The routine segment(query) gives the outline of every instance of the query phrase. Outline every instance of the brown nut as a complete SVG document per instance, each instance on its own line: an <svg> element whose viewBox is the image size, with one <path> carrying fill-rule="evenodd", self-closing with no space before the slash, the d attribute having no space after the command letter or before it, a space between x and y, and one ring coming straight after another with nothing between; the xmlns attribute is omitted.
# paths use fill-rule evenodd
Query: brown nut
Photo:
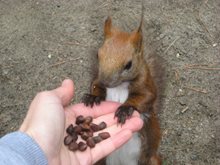
<svg viewBox="0 0 220 165"><path fill-rule="evenodd" d="M82 131L77 134L79 135L83 135L84 132Z"/></svg>
<svg viewBox="0 0 220 165"><path fill-rule="evenodd" d="M104 140L110 137L110 134L107 132L101 132L103 133L99 133L98 136L102 138Z"/></svg>
<svg viewBox="0 0 220 165"><path fill-rule="evenodd" d="M79 142L78 147L79 150L81 151L85 151L87 149L87 145L83 142Z"/></svg>
<svg viewBox="0 0 220 165"><path fill-rule="evenodd" d="M88 136L88 137L92 137L93 135L93 131L92 130L88 130L90 131L86 132Z"/></svg>
<svg viewBox="0 0 220 165"><path fill-rule="evenodd" d="M74 131L74 129L73 124L71 124L67 127L66 131L70 136Z"/></svg>
<svg viewBox="0 0 220 165"><path fill-rule="evenodd" d="M75 151L78 149L78 144L75 142L71 142L68 147L70 149L68 150Z"/></svg>
<svg viewBox="0 0 220 165"><path fill-rule="evenodd" d="M93 118L91 116L87 116L89 117L86 117L84 123L89 124L92 122Z"/></svg>
<svg viewBox="0 0 220 165"><path fill-rule="evenodd" d="M81 115L79 115L76 119L76 124L78 125L84 122L85 120L85 118Z"/></svg>
<svg viewBox="0 0 220 165"><path fill-rule="evenodd" d="M71 134L73 135L71 135L73 139L73 141L77 141L78 137L78 135L75 131L74 133Z"/></svg>
<svg viewBox="0 0 220 165"><path fill-rule="evenodd" d="M104 122L101 122L99 125L99 129L102 130L106 128L107 126L108 125Z"/></svg>
<svg viewBox="0 0 220 165"><path fill-rule="evenodd" d="M95 133L96 132L100 130L98 125L93 123L91 123L90 125L91 131L92 129Z"/></svg>
<svg viewBox="0 0 220 165"><path fill-rule="evenodd" d="M87 133L88 132L83 132L81 136L82 139L86 141L89 137Z"/></svg>
<svg viewBox="0 0 220 165"><path fill-rule="evenodd" d="M82 131L89 131L90 129L90 128L89 124L85 123L84 123L80 124L80 125L82 129Z"/></svg>
<svg viewBox="0 0 220 165"><path fill-rule="evenodd" d="M87 145L91 148L95 147L95 143L93 138L91 137L89 137L86 142Z"/></svg>
<svg viewBox="0 0 220 165"><path fill-rule="evenodd" d="M97 136L93 137L93 139L95 143L96 144L102 141L102 138L100 136Z"/></svg>
<svg viewBox="0 0 220 165"><path fill-rule="evenodd" d="M82 127L78 125L74 127L74 132L78 134L78 133L82 131Z"/></svg>
<svg viewBox="0 0 220 165"><path fill-rule="evenodd" d="M69 145L73 140L73 137L69 135L67 135L64 139L64 143L65 145Z"/></svg>

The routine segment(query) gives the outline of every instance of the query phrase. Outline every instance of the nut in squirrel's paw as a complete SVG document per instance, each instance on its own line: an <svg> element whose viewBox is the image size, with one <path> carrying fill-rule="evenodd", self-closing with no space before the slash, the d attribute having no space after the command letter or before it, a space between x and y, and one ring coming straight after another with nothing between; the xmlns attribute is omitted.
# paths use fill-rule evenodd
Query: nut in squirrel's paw
<svg viewBox="0 0 220 165"><path fill-rule="evenodd" d="M137 109L133 106L125 105L123 105L119 107L115 113L115 117L119 118L118 119L118 123L124 124L126 120L127 119L131 117L134 111L135 110Z"/></svg>
<svg viewBox="0 0 220 165"><path fill-rule="evenodd" d="M86 106L90 106L93 107L94 105L98 105L102 102L101 101L105 100L104 99L98 96L97 96L90 94L85 94L82 99L82 101Z"/></svg>

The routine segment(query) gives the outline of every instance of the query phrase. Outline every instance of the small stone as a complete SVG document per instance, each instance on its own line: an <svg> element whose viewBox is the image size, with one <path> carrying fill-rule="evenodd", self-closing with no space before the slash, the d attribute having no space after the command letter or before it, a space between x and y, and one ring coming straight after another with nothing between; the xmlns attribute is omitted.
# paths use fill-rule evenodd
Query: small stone
<svg viewBox="0 0 220 165"><path fill-rule="evenodd" d="M179 58L180 56L179 52L178 54L177 52L176 57Z"/></svg>
<svg viewBox="0 0 220 165"><path fill-rule="evenodd" d="M161 34L159 36L161 40L165 35L166 34Z"/></svg>
<svg viewBox="0 0 220 165"><path fill-rule="evenodd" d="M213 47L216 47L217 45L217 43L215 43L214 42Z"/></svg>
<svg viewBox="0 0 220 165"><path fill-rule="evenodd" d="M198 156L195 154L193 154L190 156L193 161L194 159L194 161L198 159Z"/></svg>

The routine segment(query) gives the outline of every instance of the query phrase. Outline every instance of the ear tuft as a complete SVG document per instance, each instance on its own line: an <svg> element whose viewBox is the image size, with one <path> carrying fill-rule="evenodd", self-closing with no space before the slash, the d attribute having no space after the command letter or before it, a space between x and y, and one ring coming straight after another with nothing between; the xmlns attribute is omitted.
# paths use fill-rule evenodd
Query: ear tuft
<svg viewBox="0 0 220 165"><path fill-rule="evenodd" d="M104 33L105 39L110 37L112 33L112 23L111 18L109 15L108 17L105 21L104 29Z"/></svg>
<svg viewBox="0 0 220 165"><path fill-rule="evenodd" d="M131 37L131 43L133 44L136 51L137 52L141 52L143 43L142 40L143 42L142 31L140 26L136 31L132 32Z"/></svg>
<svg viewBox="0 0 220 165"><path fill-rule="evenodd" d="M143 0L142 1L142 5L141 20L139 26L134 32L132 32L131 36L131 40L134 45L136 51L139 52L142 50L143 40L142 29L144 17L144 6L143 2L144 4Z"/></svg>

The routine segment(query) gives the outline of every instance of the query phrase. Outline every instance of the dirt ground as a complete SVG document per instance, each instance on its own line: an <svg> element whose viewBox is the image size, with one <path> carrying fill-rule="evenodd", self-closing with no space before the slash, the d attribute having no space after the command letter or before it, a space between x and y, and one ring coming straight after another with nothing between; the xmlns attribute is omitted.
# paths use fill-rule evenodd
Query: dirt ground
<svg viewBox="0 0 220 165"><path fill-rule="evenodd" d="M46 0L0 0L0 127L0 136L12 131L17 130L23 119L30 103L37 92L54 88L58 86L64 78L70 78L75 81L76 91L73 103L78 103L83 94L87 92L94 72L92 63L96 62L96 53L103 40L103 24L106 17L111 14L113 20L113 24L127 31L135 29L139 25L141 9L141 1L125 0L56 0L52 1ZM154 49L163 60L166 67L166 81L165 92L163 96L164 103L160 115L161 124L163 135L160 152L164 160L163 165L215 165L220 164L220 60L220 0L145 0L144 28L145 51Z"/></svg>

